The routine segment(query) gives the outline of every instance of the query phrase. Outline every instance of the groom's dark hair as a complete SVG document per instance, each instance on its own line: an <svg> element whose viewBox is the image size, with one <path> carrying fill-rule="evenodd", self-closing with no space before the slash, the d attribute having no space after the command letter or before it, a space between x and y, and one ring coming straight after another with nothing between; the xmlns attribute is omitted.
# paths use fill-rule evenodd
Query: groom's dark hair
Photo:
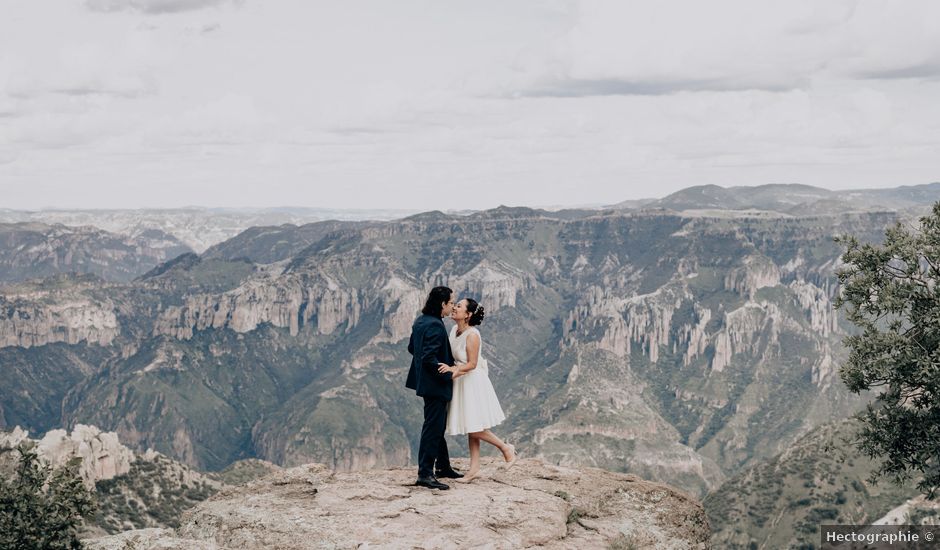
<svg viewBox="0 0 940 550"><path fill-rule="evenodd" d="M442 307L444 303L450 301L453 291L449 288L445 286L439 286L432 289L429 294L425 304L422 310L423 314L440 317L443 311Z"/></svg>

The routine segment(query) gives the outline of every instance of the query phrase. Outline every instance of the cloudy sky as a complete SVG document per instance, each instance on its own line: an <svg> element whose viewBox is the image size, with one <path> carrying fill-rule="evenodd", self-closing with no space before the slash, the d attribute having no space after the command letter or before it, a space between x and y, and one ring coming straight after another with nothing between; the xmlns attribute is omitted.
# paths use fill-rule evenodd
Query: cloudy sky
<svg viewBox="0 0 940 550"><path fill-rule="evenodd" d="M78 207L265 206L455 209L516 205L602 204L665 194L695 184L742 185L795 182L836 189L921 184L940 179L940 1L585 1L510 2L247 0L0 0L0 208Z"/></svg>

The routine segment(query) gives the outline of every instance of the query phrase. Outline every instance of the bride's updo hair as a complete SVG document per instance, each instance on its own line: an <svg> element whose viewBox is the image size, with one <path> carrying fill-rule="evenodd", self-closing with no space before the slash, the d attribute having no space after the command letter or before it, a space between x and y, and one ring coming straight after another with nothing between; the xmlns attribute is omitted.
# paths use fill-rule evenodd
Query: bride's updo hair
<svg viewBox="0 0 940 550"><path fill-rule="evenodd" d="M484 307L482 306L476 301L470 298L466 298L467 304L467 311L470 315L468 322L468 326L477 326L481 324L484 319L485 315Z"/></svg>

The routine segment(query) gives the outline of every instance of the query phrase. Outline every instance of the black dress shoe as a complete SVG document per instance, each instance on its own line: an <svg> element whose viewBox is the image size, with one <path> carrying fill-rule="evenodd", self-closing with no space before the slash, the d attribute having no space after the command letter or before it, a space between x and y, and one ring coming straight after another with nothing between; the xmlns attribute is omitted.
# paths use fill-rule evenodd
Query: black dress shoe
<svg viewBox="0 0 940 550"><path fill-rule="evenodd" d="M419 477L415 483L415 485L429 488L434 489L444 490L448 490L449 486L439 481L433 477Z"/></svg>
<svg viewBox="0 0 940 550"><path fill-rule="evenodd" d="M435 477L440 478L447 478L456 479L463 478L464 474L458 472L452 469L446 470L435 471Z"/></svg>

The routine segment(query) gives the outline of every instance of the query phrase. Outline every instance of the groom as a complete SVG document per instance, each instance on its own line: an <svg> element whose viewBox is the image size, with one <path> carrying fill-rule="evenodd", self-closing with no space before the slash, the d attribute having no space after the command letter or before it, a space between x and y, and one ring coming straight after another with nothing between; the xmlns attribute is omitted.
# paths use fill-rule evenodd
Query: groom
<svg viewBox="0 0 940 550"><path fill-rule="evenodd" d="M451 314L454 306L453 293L450 288L440 286L432 289L420 316L414 322L408 348L413 357L405 386L424 398L424 419L418 453L418 478L415 484L429 488L447 490L449 486L438 481L437 477L454 478L464 477L451 467L444 434L446 426L447 409L452 396L452 374L438 372L439 364L454 365L447 332L442 318ZM435 462L437 467L436 477L434 471Z"/></svg>

